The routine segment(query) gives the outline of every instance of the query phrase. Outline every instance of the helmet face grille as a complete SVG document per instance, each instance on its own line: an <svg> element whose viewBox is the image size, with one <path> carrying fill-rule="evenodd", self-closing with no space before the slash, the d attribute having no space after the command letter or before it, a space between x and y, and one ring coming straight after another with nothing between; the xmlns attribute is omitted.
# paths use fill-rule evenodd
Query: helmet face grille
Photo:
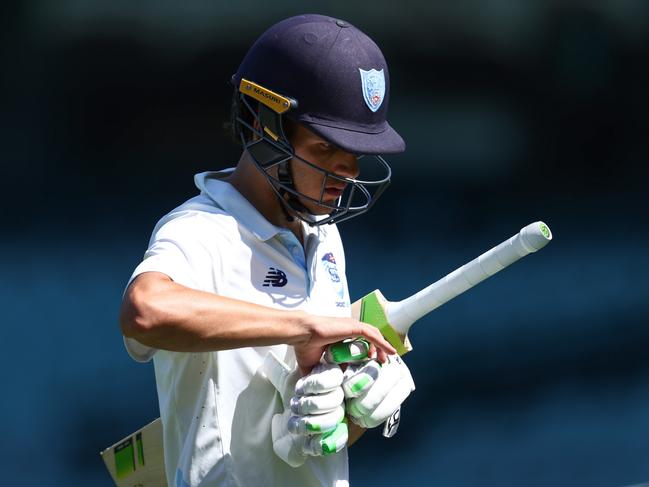
<svg viewBox="0 0 649 487"><path fill-rule="evenodd" d="M298 218L313 226L343 221L368 211L389 184L391 175L391 168L381 156L359 156L358 162L363 179L344 177L323 169L315 163L297 155L284 131L282 123L282 115L260 104L256 111L245 94L239 93L239 100L241 107L237 110L236 125L239 137L243 146L248 152L257 169L262 172L288 214ZM320 194L310 196L300 192L294 186L291 175L294 164L304 164L322 177ZM334 181L345 188L341 196L334 201L325 201L325 187ZM326 210L327 215L312 215L305 206L306 202L314 203ZM272 125L273 129L269 129L265 123ZM243 116L244 111L250 117ZM251 117L253 124L249 123Z"/></svg>

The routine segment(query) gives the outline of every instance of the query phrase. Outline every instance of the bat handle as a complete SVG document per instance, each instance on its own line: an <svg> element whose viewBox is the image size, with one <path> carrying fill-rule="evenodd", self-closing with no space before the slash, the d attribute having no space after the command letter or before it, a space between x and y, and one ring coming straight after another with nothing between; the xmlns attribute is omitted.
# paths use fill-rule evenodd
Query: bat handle
<svg viewBox="0 0 649 487"><path fill-rule="evenodd" d="M520 232L491 249L410 297L400 301L387 303L386 310L388 321L394 330L400 335L406 335L411 325L420 318L486 279L502 270L523 257L544 247L552 238L552 234L548 226L540 220L522 228Z"/></svg>

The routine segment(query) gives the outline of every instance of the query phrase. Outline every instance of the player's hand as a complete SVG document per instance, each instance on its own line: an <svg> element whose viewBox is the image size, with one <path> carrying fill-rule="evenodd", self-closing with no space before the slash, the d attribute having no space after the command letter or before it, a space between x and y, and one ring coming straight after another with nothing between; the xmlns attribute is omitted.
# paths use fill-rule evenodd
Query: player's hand
<svg viewBox="0 0 649 487"><path fill-rule="evenodd" d="M346 411L351 421L364 428L372 428L381 424L391 417L392 421L384 435L391 436L396 432L400 413L400 407L403 402L415 388L414 382L407 366L398 355L390 355L386 363L380 364L374 360L348 365L345 371L342 385L346 399Z"/></svg>
<svg viewBox="0 0 649 487"><path fill-rule="evenodd" d="M279 391L284 405L284 411L274 416L272 422L272 438L274 452L287 463L294 467L302 465L308 456L319 456L332 454L338 452L347 444L348 436L347 424L345 422L344 393L342 389L343 373L339 365L334 364L320 363L307 375L298 379L299 373L296 369L291 371L285 364L274 356L271 351L264 364L264 372Z"/></svg>
<svg viewBox="0 0 649 487"><path fill-rule="evenodd" d="M396 350L380 333L377 328L352 318L323 317L310 315L306 327L308 331L306 337L302 342L295 345L295 352L298 365L303 373L308 373L312 367L319 363L328 345L350 338L363 338L370 343L370 356L375 356L379 362L385 362L388 354L395 354Z"/></svg>

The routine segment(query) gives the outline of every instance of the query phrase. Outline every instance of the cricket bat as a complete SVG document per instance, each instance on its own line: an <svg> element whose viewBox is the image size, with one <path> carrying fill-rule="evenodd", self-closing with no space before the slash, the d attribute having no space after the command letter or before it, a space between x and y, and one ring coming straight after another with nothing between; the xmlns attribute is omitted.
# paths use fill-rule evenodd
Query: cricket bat
<svg viewBox="0 0 649 487"><path fill-rule="evenodd" d="M118 487L163 487L167 485L164 462L162 424L159 418L102 451L100 454L113 480Z"/></svg>
<svg viewBox="0 0 649 487"><path fill-rule="evenodd" d="M411 326L420 318L527 255L541 249L552 240L552 233L545 223L538 221L524 227L515 235L408 298L396 302L387 301L379 290L375 290L352 304L352 316L378 328L383 336L392 344L401 356L412 349L407 334ZM166 485L162 441L162 423L158 419L100 453L117 487L157 487ZM331 345L327 352L327 360L342 363L361 359L367 356L369 345L358 340Z"/></svg>
<svg viewBox="0 0 649 487"><path fill-rule="evenodd" d="M375 290L352 304L352 316L379 329L381 333L401 356L413 348L407 337L409 329L417 320L491 276L497 273L525 256L542 248L550 242L552 234L548 226L540 220L526 226L515 235L408 298L393 302L386 300L379 290ZM353 340L329 346L326 359L338 363L343 363L362 359L367 356L368 345L365 341Z"/></svg>

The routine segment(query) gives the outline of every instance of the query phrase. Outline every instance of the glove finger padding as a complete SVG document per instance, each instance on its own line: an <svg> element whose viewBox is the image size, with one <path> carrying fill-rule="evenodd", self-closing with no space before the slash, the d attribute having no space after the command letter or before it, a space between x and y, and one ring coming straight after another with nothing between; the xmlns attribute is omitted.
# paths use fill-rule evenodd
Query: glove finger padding
<svg viewBox="0 0 649 487"><path fill-rule="evenodd" d="M344 409L341 413L340 419L329 432L317 434L295 434L288 430L292 419L289 410L285 410L283 414L276 414L272 421L272 432L273 449L276 455L294 468L303 465L306 460L307 456L325 456L339 452L347 445L348 437L348 426L344 420Z"/></svg>
<svg viewBox="0 0 649 487"><path fill-rule="evenodd" d="M386 397L374 410L364 414L357 414L350 410L348 413L353 422L364 428L373 428L380 425L396 411L408 396L412 390L408 384L399 382L391 392L390 396Z"/></svg>
<svg viewBox="0 0 649 487"><path fill-rule="evenodd" d="M320 435L311 435L306 437L307 439L302 450L307 454L313 456L328 455L339 452L346 446L348 439L348 427L346 422L342 421L337 424L335 429L327 433Z"/></svg>
<svg viewBox="0 0 649 487"><path fill-rule="evenodd" d="M356 339L348 339L328 346L325 352L324 357L325 361L331 363L345 364L364 362L370 356L370 344L365 339L360 338Z"/></svg>
<svg viewBox="0 0 649 487"><path fill-rule="evenodd" d="M300 396L312 394L320 394L334 390L341 386L343 379L343 374L342 370L338 364L319 362L312 370L309 374L299 379L295 385L295 393Z"/></svg>
<svg viewBox="0 0 649 487"><path fill-rule="evenodd" d="M341 386L331 391L323 394L300 396L295 396L290 399L290 407L292 412L298 415L318 415L330 412L335 410L343 404L344 400L344 393Z"/></svg>
<svg viewBox="0 0 649 487"><path fill-rule="evenodd" d="M287 422L284 414L278 414L273 417L272 426L273 450L281 459L294 468L303 465L308 456L324 456L333 454L339 452L346 446L348 439L348 427L346 422L339 422L335 429L325 434L308 435L298 435L290 433L286 428Z"/></svg>
<svg viewBox="0 0 649 487"><path fill-rule="evenodd" d="M365 362L357 364L349 364L345 371L342 386L345 396L348 399L357 397L367 392L373 386L381 371L381 366L376 360L369 360Z"/></svg>
<svg viewBox="0 0 649 487"><path fill-rule="evenodd" d="M289 421L288 426L290 432L297 434L308 434L321 433L333 430L344 417L344 393L341 388L343 373L339 365L322 362L313 368L311 372L298 380L295 386L295 394L289 402L291 409L295 414Z"/></svg>
<svg viewBox="0 0 649 487"><path fill-rule="evenodd" d="M298 379L298 369L288 367L285 363L270 352L263 365L263 373L280 393L284 407L284 411L273 416L271 429L273 448L276 455L292 467L298 467L305 463L308 456L318 456L336 453L346 446L348 438L348 429L344 417L344 393L341 387L343 375L339 365L319 363L307 376Z"/></svg>
<svg viewBox="0 0 649 487"><path fill-rule="evenodd" d="M300 467L306 460L306 453L304 450L304 445L308 437L301 435L295 435L289 432L287 426L291 414L290 410L286 410L281 414L277 414L273 416L271 433L272 435L273 449L276 455L292 467Z"/></svg>
<svg viewBox="0 0 649 487"><path fill-rule="evenodd" d="M390 392L397 384L401 378L401 374L399 370L386 364L382 367L378 378L368 390L362 395L347 402L348 412L354 416L361 416L370 413L376 409L384 400L390 396Z"/></svg>
<svg viewBox="0 0 649 487"><path fill-rule="evenodd" d="M381 367L379 376L371 387L362 395L346 402L347 412L352 420L361 427L368 428L373 428L384 422L391 414L399 408L401 404L415 388L413 379L407 367L398 356L390 356L388 362Z"/></svg>
<svg viewBox="0 0 649 487"><path fill-rule="evenodd" d="M304 416L296 415L291 416L288 422L288 430L292 433L305 435L323 433L334 430L339 422L344 420L345 410L341 403L335 410L328 413L315 415L308 415Z"/></svg>

